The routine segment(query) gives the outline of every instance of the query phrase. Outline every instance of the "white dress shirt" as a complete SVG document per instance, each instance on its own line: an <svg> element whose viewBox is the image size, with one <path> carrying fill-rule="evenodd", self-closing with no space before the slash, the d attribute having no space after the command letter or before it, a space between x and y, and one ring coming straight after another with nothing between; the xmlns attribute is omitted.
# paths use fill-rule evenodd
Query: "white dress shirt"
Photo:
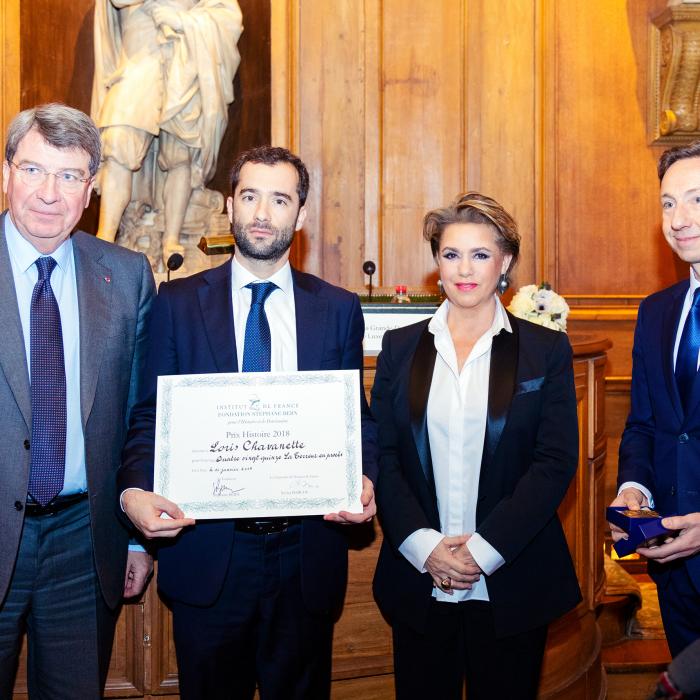
<svg viewBox="0 0 700 700"><path fill-rule="evenodd" d="M61 496L87 491L84 438L81 418L80 385L79 311L75 268L72 242L69 237L50 255L58 263L51 274L50 283L58 305L61 321L66 381L67 426L64 486ZM24 340L28 372L30 369L30 314L33 289L38 279L38 271L34 261L42 255L18 232L9 214L5 218L5 231Z"/></svg>
<svg viewBox="0 0 700 700"><path fill-rule="evenodd" d="M502 330L512 332L509 320L500 301L496 298L496 309L491 327L477 340L462 368L458 367L456 353L447 323L449 301L445 300L429 323L428 329L433 335L437 353L427 407L427 424L441 528L441 532L426 528L417 530L405 539L398 550L420 571L425 572L425 561L443 537L475 532L476 526L476 510L488 406L488 393L492 340ZM473 558L486 575L490 575L504 563L502 555L478 534L473 534L466 544ZM465 600L489 600L486 579L482 575L470 590L455 590L451 596L437 588L433 588L433 596L444 602L459 602Z"/></svg>
<svg viewBox="0 0 700 700"><path fill-rule="evenodd" d="M680 341L686 320L692 305L695 290L700 287L700 281L697 280L691 267L690 272L690 285L685 297L676 334L673 355L673 364L675 369ZM647 487L636 482L629 481L622 483L618 490L618 494L627 488L636 488L642 492L646 497L651 508L655 507L652 495ZM698 356L698 367L700 367L700 350Z"/></svg>
<svg viewBox="0 0 700 700"><path fill-rule="evenodd" d="M264 307L270 328L271 338L271 371L280 371L289 372L298 370L297 359L296 326L295 303L291 268L288 262L279 270L266 280L259 279L240 264L234 255L232 262L232 296L234 328L239 371L242 367L244 354L245 330L252 299L252 290L246 288L246 284L267 281L273 282L278 288L273 290L266 299Z"/></svg>

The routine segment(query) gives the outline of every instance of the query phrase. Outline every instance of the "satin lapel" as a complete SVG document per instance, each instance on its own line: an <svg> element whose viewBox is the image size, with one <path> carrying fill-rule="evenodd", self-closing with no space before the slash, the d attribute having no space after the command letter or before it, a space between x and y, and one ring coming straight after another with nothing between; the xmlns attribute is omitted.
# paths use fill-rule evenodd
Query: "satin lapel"
<svg viewBox="0 0 700 700"><path fill-rule="evenodd" d="M3 338L0 344L0 366L10 389L22 414L28 429L31 429L31 409L29 377L24 340L11 265L5 235L5 212L0 219L0 328L2 328Z"/></svg>
<svg viewBox="0 0 700 700"><path fill-rule="evenodd" d="M297 346L297 366L300 371L319 370L324 348L323 344L328 308L328 301L317 296L308 284L304 276L292 270L294 286Z"/></svg>
<svg viewBox="0 0 700 700"><path fill-rule="evenodd" d="M673 355L676 335L687 287L678 292L673 300L668 312L664 317L661 338L661 359L668 392L679 422L683 423L684 415L675 379ZM693 399L697 393L697 381L693 393ZM694 405L692 397L690 405Z"/></svg>
<svg viewBox="0 0 700 700"><path fill-rule="evenodd" d="M509 313L512 333L503 330L493 338L491 353L488 396L488 410L486 431L482 461L482 470L487 466L494 455L504 429L516 383L519 345L519 332L516 320Z"/></svg>
<svg viewBox="0 0 700 700"><path fill-rule="evenodd" d="M436 352L433 335L429 332L427 322L416 347L411 366L408 390L409 414L412 433L423 472L433 495L435 495L435 488L434 477L430 455L429 439L427 425L427 406L436 358Z"/></svg>
<svg viewBox="0 0 700 700"><path fill-rule="evenodd" d="M96 390L99 368L102 361L112 313L112 287L115 282L111 268L102 263L102 254L98 253L94 258L88 247L81 242L80 236L74 235L72 242L76 277L79 315L80 361L80 382L81 416L84 429L93 405ZM117 338L111 337L111 342L118 342Z"/></svg>
<svg viewBox="0 0 700 700"><path fill-rule="evenodd" d="M198 290L200 309L212 353L219 372L234 372L239 371L237 359L232 303L231 276L231 260L205 273L202 278L203 283Z"/></svg>

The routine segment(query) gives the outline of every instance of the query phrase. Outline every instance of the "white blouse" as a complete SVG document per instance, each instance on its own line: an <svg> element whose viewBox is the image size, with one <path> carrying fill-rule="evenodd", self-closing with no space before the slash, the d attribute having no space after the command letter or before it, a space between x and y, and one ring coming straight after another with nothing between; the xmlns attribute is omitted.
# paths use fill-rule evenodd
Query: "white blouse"
<svg viewBox="0 0 700 700"><path fill-rule="evenodd" d="M447 324L449 301L445 300L431 320L428 329L433 335L437 353L427 407L427 423L441 531L423 528L409 535L398 549L420 572L425 572L425 561L443 537L472 533L476 530L476 512L480 472L486 428L492 338L502 331L512 332L509 320L500 300L496 298L496 309L491 327L478 339L460 371L453 342ZM466 546L484 574L490 575L504 563L502 556L478 534L473 534ZM452 596L434 587L432 595L441 601L490 600L484 575L468 590L454 590Z"/></svg>

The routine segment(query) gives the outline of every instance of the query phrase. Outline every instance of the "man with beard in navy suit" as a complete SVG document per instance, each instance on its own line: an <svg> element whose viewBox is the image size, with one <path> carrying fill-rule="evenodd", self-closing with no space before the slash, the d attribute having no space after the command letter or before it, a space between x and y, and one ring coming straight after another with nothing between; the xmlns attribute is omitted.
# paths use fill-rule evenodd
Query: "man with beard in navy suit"
<svg viewBox="0 0 700 700"><path fill-rule="evenodd" d="M152 329L153 345L147 365L142 399L135 409L119 479L123 509L146 537L177 537L160 549L158 585L171 604L182 699L252 698L258 684L262 700L327 698L330 693L332 624L342 605L347 580L347 543L341 524L365 522L375 514L373 482L376 478L375 427L362 394L363 471L362 514L339 513L318 517L222 520L193 523L175 504L152 492L156 382L159 375L246 371L290 371L348 369L362 370L363 317L357 296L289 266L290 243L305 220L309 177L303 162L285 149L266 146L242 154L234 165L228 211L237 243L233 258L217 268L162 285L154 307ZM262 304L267 328L267 365L261 368L248 353L253 341L249 324L255 304ZM160 519L161 512L173 519Z"/></svg>

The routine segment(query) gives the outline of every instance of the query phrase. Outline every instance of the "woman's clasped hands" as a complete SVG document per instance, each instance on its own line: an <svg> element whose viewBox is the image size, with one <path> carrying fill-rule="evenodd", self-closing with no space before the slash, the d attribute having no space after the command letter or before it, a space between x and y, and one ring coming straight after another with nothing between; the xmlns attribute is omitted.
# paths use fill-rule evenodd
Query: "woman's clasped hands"
<svg viewBox="0 0 700 700"><path fill-rule="evenodd" d="M471 536L470 533L456 536L447 536L442 539L427 558L424 566L431 575L435 586L446 593L452 595L454 589L458 590L471 589L473 584L477 582L482 572L466 545Z"/></svg>

